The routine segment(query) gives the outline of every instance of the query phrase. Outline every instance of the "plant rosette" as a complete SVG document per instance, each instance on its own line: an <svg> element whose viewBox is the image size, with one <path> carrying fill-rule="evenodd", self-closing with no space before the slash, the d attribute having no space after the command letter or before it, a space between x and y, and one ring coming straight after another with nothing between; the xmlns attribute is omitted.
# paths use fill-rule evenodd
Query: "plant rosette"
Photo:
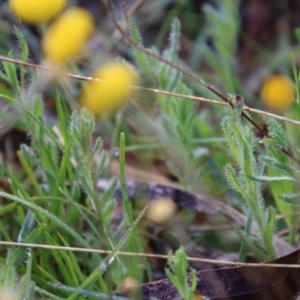
<svg viewBox="0 0 300 300"><path fill-rule="evenodd" d="M37 24L49 21L57 15L63 10L66 5L66 0L10 0L9 4L11 10L16 16L19 20L25 23L32 24Z"/></svg>
<svg viewBox="0 0 300 300"><path fill-rule="evenodd" d="M80 8L73 8L63 13L60 17L56 19L46 32L42 40L42 46L44 57L48 60L55 64L60 64L78 56L82 53L87 42L94 30L94 18L87 10Z"/></svg>
<svg viewBox="0 0 300 300"><path fill-rule="evenodd" d="M283 111L288 105L290 101L295 98L295 86L291 79L283 75L272 75L265 80L262 85L260 91L260 97L265 106L272 111L277 112Z"/></svg>
<svg viewBox="0 0 300 300"><path fill-rule="evenodd" d="M136 86L139 82L139 78L137 73L132 66L122 61L119 62L115 61L106 63L102 66L91 75L92 78L99 79L97 80L91 80L84 85L80 96L80 104L88 109L96 116L100 117L109 115L116 111L119 108L126 104L133 91L132 86Z"/></svg>

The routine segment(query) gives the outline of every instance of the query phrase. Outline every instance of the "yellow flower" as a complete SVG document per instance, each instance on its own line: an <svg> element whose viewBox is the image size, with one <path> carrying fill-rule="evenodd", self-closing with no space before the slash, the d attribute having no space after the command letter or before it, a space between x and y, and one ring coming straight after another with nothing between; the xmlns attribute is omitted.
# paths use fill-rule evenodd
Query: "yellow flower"
<svg viewBox="0 0 300 300"><path fill-rule="evenodd" d="M65 61L70 58L74 58L82 52L87 41L94 29L94 20L91 14L87 10L79 8L74 8L67 11L58 18L48 29L43 38L42 43L43 53L48 60L59 63ZM40 1L42 0L35 0Z"/></svg>
<svg viewBox="0 0 300 300"><path fill-rule="evenodd" d="M146 212L146 216L147 216L149 220L153 221L160 224L165 224L169 222L172 218L173 217L176 210L177 206L171 199L167 198L160 198L150 201Z"/></svg>
<svg viewBox="0 0 300 300"><path fill-rule="evenodd" d="M284 110L287 106L290 101L295 98L295 86L293 82L287 77L282 75L272 75L265 80L262 85L260 91L260 97L264 104L271 110L277 112Z"/></svg>
<svg viewBox="0 0 300 300"><path fill-rule="evenodd" d="M85 84L82 91L80 99L80 104L88 109L96 115L99 116L107 115L112 113L124 104L125 104L132 91L131 85L137 85L139 81L138 76L134 69L126 63L122 62L109 62L104 65L94 72L90 77L97 78L102 81L90 81Z"/></svg>
<svg viewBox="0 0 300 300"><path fill-rule="evenodd" d="M57 15L64 8L66 4L66 0L10 0L10 8L15 15L22 21L31 24L35 24L45 22L51 19Z"/></svg>

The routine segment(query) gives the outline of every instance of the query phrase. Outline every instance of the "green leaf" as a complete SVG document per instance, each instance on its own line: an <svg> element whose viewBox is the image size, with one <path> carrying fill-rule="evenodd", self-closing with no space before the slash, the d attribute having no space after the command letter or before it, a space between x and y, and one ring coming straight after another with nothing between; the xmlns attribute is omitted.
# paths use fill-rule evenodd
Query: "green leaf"
<svg viewBox="0 0 300 300"><path fill-rule="evenodd" d="M3 61L2 64L5 71L5 73L12 87L18 91L19 89L18 77L17 76L16 65L10 62ZM11 57L12 59L13 55L12 51L9 51L7 55L10 59Z"/></svg>
<svg viewBox="0 0 300 300"><path fill-rule="evenodd" d="M283 201L289 204L293 204L300 205L300 193L284 193L277 196Z"/></svg>
<svg viewBox="0 0 300 300"><path fill-rule="evenodd" d="M138 225L146 210L146 208L145 208L138 217L131 225L130 227L112 251L106 258L105 261L100 264L79 287L81 289L85 289L97 280L101 280L100 283L102 289L104 292L107 288L105 283L102 278L103 273L107 270L108 265L110 265L118 255L118 253L124 244L128 239L134 232L136 230L136 226ZM67 300L73 300L77 299L78 294L77 292L73 292L73 294L68 297Z"/></svg>
<svg viewBox="0 0 300 300"><path fill-rule="evenodd" d="M32 227L35 219L35 215L30 209L26 214L26 216L23 223L20 231L18 237L17 241L20 243L24 242L25 239L28 233Z"/></svg>
<svg viewBox="0 0 300 300"><path fill-rule="evenodd" d="M272 166L273 167L281 170L287 173L287 174L291 175L291 170L290 166L289 166L285 163L281 162L277 159L273 157L269 156L260 156L260 159L265 162L268 166ZM270 176L272 175L270 174L269 174Z"/></svg>
<svg viewBox="0 0 300 300"><path fill-rule="evenodd" d="M98 212L102 215L103 219L105 224L108 225L111 218L111 215L116 205L115 201L112 198L113 195L116 189L117 183L116 178L113 178L108 188L107 188L102 196L98 206L97 207Z"/></svg>
<svg viewBox="0 0 300 300"><path fill-rule="evenodd" d="M58 118L59 124L59 128L62 135L63 141L65 144L68 136L69 136L68 131L67 125L69 121L69 115L65 106L63 103L63 102L57 89L55 91L55 98L56 110Z"/></svg>
<svg viewBox="0 0 300 300"><path fill-rule="evenodd" d="M135 57L143 73L151 78L152 74L152 69L150 63L146 54L141 50L135 47L134 46L133 50ZM142 41L142 39L138 29L133 19L130 19L130 23L131 33L132 38L135 43L140 46L143 46Z"/></svg>
<svg viewBox="0 0 300 300"><path fill-rule="evenodd" d="M244 231L240 229L237 229L237 232L241 240L241 241L245 246L247 248L258 258L262 261L265 261L269 259L270 257L257 245L260 245L262 243L256 239L255 238Z"/></svg>
<svg viewBox="0 0 300 300"><path fill-rule="evenodd" d="M58 300L64 300L64 298L57 297L57 296L41 288L36 286L35 289L36 292L41 294L45 296L46 296L45 299ZM34 299L33 297L32 299Z"/></svg>
<svg viewBox="0 0 300 300"><path fill-rule="evenodd" d="M261 182L264 183L273 183L286 181L287 182L296 182L296 181L293 177L287 176L278 176L274 177L266 176L258 176L248 175L248 177L255 181Z"/></svg>
<svg viewBox="0 0 300 300"><path fill-rule="evenodd" d="M216 72L217 72L226 90L232 93L236 91L238 80L235 71L233 59L236 55L238 35L240 28L239 24L238 5L231 1L215 1L215 5L207 4L203 5L203 10L207 23L206 30L209 34L208 39L212 41L215 51L212 51L210 47L208 50L208 54L215 53L215 57L209 55ZM226 28L226 34L224 34L224 28Z"/></svg>
<svg viewBox="0 0 300 300"><path fill-rule="evenodd" d="M267 175L271 177L275 177L284 175L293 176L293 171L291 167L289 158L277 148L273 146L267 145L268 154L269 158L275 160L275 162L269 161L267 169ZM281 215L290 215L294 209L292 204L288 203L288 201L284 201L280 197L281 194L291 194L295 193L295 186L296 186L294 182L281 181L272 183L270 185L272 193L276 203L277 207ZM284 219L291 230L292 226L292 217L288 217ZM287 172L283 169L287 168Z"/></svg>
<svg viewBox="0 0 300 300"><path fill-rule="evenodd" d="M28 60L29 49L26 41L22 33L18 28L17 26L13 25L13 30L17 37L19 42L20 42L21 47L22 51L21 56L21 60L25 62Z"/></svg>
<svg viewBox="0 0 300 300"><path fill-rule="evenodd" d="M297 149L300 148L300 126L297 126L293 124L287 123L285 125L286 127L287 135L291 144ZM285 113L285 117L288 118L298 121L300 121L300 105L299 103L295 101L291 101L288 107L286 108ZM279 145L283 146L282 147L288 146L284 143L283 143ZM299 80L299 84L300 86L300 82Z"/></svg>
<svg viewBox="0 0 300 300"><path fill-rule="evenodd" d="M96 180L95 185L97 185L97 183L100 177L104 167L104 165L106 161L106 157L107 155L105 151L102 151L100 154L100 156L97 162L97 163L94 173L94 177L93 175L95 182Z"/></svg>
<svg viewBox="0 0 300 300"><path fill-rule="evenodd" d="M129 300L129 298L120 296L113 296L107 293L92 291L85 289L77 288L79 287L68 286L61 284L56 284L51 286L57 290L61 290L70 292L75 293L82 296L83 299L92 299L111 300Z"/></svg>
<svg viewBox="0 0 300 300"><path fill-rule="evenodd" d="M28 243L34 243L38 244L43 242L45 237L45 233L48 229L46 224L41 224L26 236L25 242ZM22 247L18 247L11 253L13 254L14 266L18 267L21 264L28 259L28 248Z"/></svg>
<svg viewBox="0 0 300 300"><path fill-rule="evenodd" d="M176 58L177 55L180 48L180 37L181 31L180 33L181 27L181 26L180 22L178 18L174 18L171 25L171 29L169 37L169 44L170 42L168 49L169 50L172 57L169 58L173 59Z"/></svg>
<svg viewBox="0 0 300 300"><path fill-rule="evenodd" d="M102 237L99 235L99 231L96 227L91 220L91 219L83 210L78 203L76 203L70 195L60 188L59 187L59 192L65 197L76 210L83 219L84 220L86 221L89 226L90 229L92 230L96 237L100 239Z"/></svg>
<svg viewBox="0 0 300 300"><path fill-rule="evenodd" d="M273 207L269 207L268 210L268 217L265 223L264 234L264 242L267 253L272 254L273 258L277 257L276 252L274 245L273 239L276 222L276 215L275 211Z"/></svg>
<svg viewBox="0 0 300 300"><path fill-rule="evenodd" d="M22 277L18 291L18 293L22 295L22 299L34 299L34 284L31 280L32 266L32 258L33 254L32 253L32 249L27 249L26 271L25 275Z"/></svg>
<svg viewBox="0 0 300 300"><path fill-rule="evenodd" d="M168 277L172 283L176 288L181 296L185 300L189 300L194 298L193 290L195 290L197 283L197 277L194 269L191 270L191 284L188 283L188 265L187 256L182 246L175 253L175 257L171 257L171 253L168 254L168 263L169 267L165 270Z"/></svg>
<svg viewBox="0 0 300 300"><path fill-rule="evenodd" d="M4 192L0 191L0 196L5 198L22 204L27 207L28 207L37 212L38 212L53 221L56 225L65 230L69 233L78 241L84 246L89 248L90 246L75 230L70 227L69 226L54 215L48 211L40 207L35 204L31 203L24 199Z"/></svg>
<svg viewBox="0 0 300 300"><path fill-rule="evenodd" d="M86 277L82 274L80 266L78 264L76 256L74 253L75 252L70 251L69 253L70 259L69 258L70 264L70 271L76 285L79 285L79 281L83 281L85 278ZM70 247L70 246L64 238L58 231L57 234L65 247Z"/></svg>
<svg viewBox="0 0 300 300"><path fill-rule="evenodd" d="M179 279L168 269L165 270L165 271L168 278L178 291L181 291L181 285Z"/></svg>
<svg viewBox="0 0 300 300"><path fill-rule="evenodd" d="M300 28L296 28L295 30L295 34L298 40L298 43L300 43Z"/></svg>
<svg viewBox="0 0 300 300"><path fill-rule="evenodd" d="M67 284L72 284L72 283L74 279L74 278L71 277L70 272L72 270L72 266L69 263L68 254L69 253L65 251L52 249L51 251L53 255L53 258L57 264L59 269ZM46 233L47 244L52 245L58 246L58 244L55 240L51 235L51 234Z"/></svg>
<svg viewBox="0 0 300 300"><path fill-rule="evenodd" d="M294 78L296 85L296 102L299 106L300 104L300 74L298 70L297 69L294 56L292 53L291 60L292 66ZM300 42L300 28L297 28L296 31L296 35Z"/></svg>
<svg viewBox="0 0 300 300"><path fill-rule="evenodd" d="M120 179L120 183L123 203L124 207L125 217L128 223L128 224L132 224L133 220L132 207L127 194L125 165L126 165L125 160L125 148L126 150L125 134L121 132L120 137L120 153L119 157ZM132 237L131 237L136 247L139 252L143 253L144 251L140 237L136 228L134 228L132 233ZM146 269L148 273L149 278L152 278L152 275L150 266L148 261L145 257L144 261ZM129 250L135 251L134 247Z"/></svg>
<svg viewBox="0 0 300 300"><path fill-rule="evenodd" d="M2 83L0 83L0 96L3 97L4 100L8 100L14 97L14 93ZM8 77L0 71L0 79L5 80L3 81L8 82ZM6 102L10 102L12 101L8 101Z"/></svg>
<svg viewBox="0 0 300 300"><path fill-rule="evenodd" d="M191 271L190 275L191 277L191 287L192 291L195 291L196 289L198 280L195 269L192 268Z"/></svg>
<svg viewBox="0 0 300 300"><path fill-rule="evenodd" d="M249 199L249 197L246 191L244 186L242 186L233 168L229 165L228 164L225 168L226 175L228 179L229 182L237 192L241 194L244 199L247 203L250 203L251 199Z"/></svg>
<svg viewBox="0 0 300 300"><path fill-rule="evenodd" d="M3 265L1 265L0 272L0 286L4 286L8 288L13 288L16 280L16 271L14 266L15 260L15 258L12 252L10 251L7 256L5 260L5 264Z"/></svg>
<svg viewBox="0 0 300 300"><path fill-rule="evenodd" d="M227 143L230 149L230 155L232 155L239 164L241 167L243 163L242 157L240 155L240 151L237 145L236 139L235 138L232 132L228 118L223 118L223 119L221 122L222 129L224 133L226 140Z"/></svg>

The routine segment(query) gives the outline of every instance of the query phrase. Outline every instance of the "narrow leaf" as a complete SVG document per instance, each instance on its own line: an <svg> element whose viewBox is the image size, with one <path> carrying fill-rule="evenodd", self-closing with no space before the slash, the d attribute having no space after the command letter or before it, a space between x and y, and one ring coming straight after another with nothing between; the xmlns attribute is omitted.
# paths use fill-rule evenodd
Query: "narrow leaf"
<svg viewBox="0 0 300 300"><path fill-rule="evenodd" d="M272 183L284 181L291 182L296 182L296 181L293 177L287 176L279 176L275 177L263 176L256 176L248 175L248 177L255 181L261 182L264 183Z"/></svg>

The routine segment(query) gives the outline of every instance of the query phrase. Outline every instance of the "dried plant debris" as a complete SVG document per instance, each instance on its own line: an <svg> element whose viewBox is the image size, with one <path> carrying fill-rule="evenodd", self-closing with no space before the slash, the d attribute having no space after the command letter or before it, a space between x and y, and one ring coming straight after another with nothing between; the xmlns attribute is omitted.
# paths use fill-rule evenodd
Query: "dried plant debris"
<svg viewBox="0 0 300 300"><path fill-rule="evenodd" d="M164 185L154 182L150 183L146 183L130 181L126 184L128 197L133 200L138 199L142 199L153 200L164 197L171 199L175 202L178 207L188 209L207 214L222 214L235 222L238 226L245 227L246 223L246 216L232 207L216 199L209 195L203 195L190 192L178 186L172 185ZM291 245L278 237L274 237L274 239L279 256L283 256L295 250ZM98 189L107 189L110 183L108 180L98 180ZM121 203L122 199L121 191L118 187L115 192L114 196L119 203ZM256 227L252 226L251 232L254 236L258 236L258 231Z"/></svg>
<svg viewBox="0 0 300 300"><path fill-rule="evenodd" d="M198 281L195 295L200 295L212 300L268 300L284 300L293 299L300 290L300 264L299 268L279 267L268 267L263 265L256 268L252 266L224 268L213 270L200 271L196 272ZM142 286L143 300L154 299L160 300L175 299L180 299L177 290L167 278L159 281L147 283ZM281 264L285 265L292 264L296 264L300 258L300 249L288 255L265 263L266 264Z"/></svg>

